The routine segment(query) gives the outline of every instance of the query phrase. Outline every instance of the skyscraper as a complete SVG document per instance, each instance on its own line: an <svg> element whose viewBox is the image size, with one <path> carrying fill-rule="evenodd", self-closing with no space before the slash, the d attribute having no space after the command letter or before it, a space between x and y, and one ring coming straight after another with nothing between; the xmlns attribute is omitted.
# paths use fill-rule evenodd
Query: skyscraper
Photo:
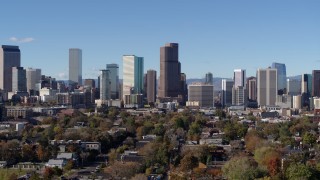
<svg viewBox="0 0 320 180"><path fill-rule="evenodd" d="M249 77L247 80L247 89L248 99L251 101L256 101L257 99L257 84L256 77Z"/></svg>
<svg viewBox="0 0 320 180"><path fill-rule="evenodd" d="M236 86L238 87L233 86L232 91L232 105L245 105L246 103L247 98L246 97L246 89L242 86Z"/></svg>
<svg viewBox="0 0 320 180"><path fill-rule="evenodd" d="M160 81L159 86L158 97L162 98L169 97L177 97L182 94L181 93L181 65L179 61L178 44L176 43L169 43L164 46L160 48Z"/></svg>
<svg viewBox="0 0 320 180"><path fill-rule="evenodd" d="M290 95L300 95L301 93L301 81L296 79L287 79L287 94Z"/></svg>
<svg viewBox="0 0 320 180"><path fill-rule="evenodd" d="M20 50L18 46L14 46L2 45L2 47L0 49L0 89L8 91L12 91L12 67L20 67L21 61L21 57Z"/></svg>
<svg viewBox="0 0 320 180"><path fill-rule="evenodd" d="M315 97L320 97L320 70L313 70L312 73L312 96Z"/></svg>
<svg viewBox="0 0 320 180"><path fill-rule="evenodd" d="M100 79L100 100L109 100L110 98L110 92L111 88L110 83L111 85L110 80L110 72L107 70L100 70L100 77L99 75Z"/></svg>
<svg viewBox="0 0 320 180"><path fill-rule="evenodd" d="M12 92L26 92L27 90L26 72L26 70L21 67L12 67Z"/></svg>
<svg viewBox="0 0 320 180"><path fill-rule="evenodd" d="M312 75L310 74L302 74L301 85L301 93L304 94L309 94L307 95L311 96L312 90Z"/></svg>
<svg viewBox="0 0 320 180"><path fill-rule="evenodd" d="M231 80L223 79L222 82L222 103L221 103L223 107L227 106L231 106L232 104L232 90L234 82L235 81Z"/></svg>
<svg viewBox="0 0 320 180"><path fill-rule="evenodd" d="M269 105L275 105L277 94L277 69L274 69L268 68L266 69L258 69L257 72L257 99L258 105L262 106Z"/></svg>
<svg viewBox="0 0 320 180"><path fill-rule="evenodd" d="M41 69L39 69L27 68L26 71L27 87L27 91L34 90L38 89L36 87L37 82L38 83L40 83L41 79Z"/></svg>
<svg viewBox="0 0 320 180"><path fill-rule="evenodd" d="M246 78L246 70L242 69L235 69L234 72L234 86L236 87L240 86L245 88Z"/></svg>
<svg viewBox="0 0 320 180"><path fill-rule="evenodd" d="M272 67L270 68L277 69L277 83L278 81L277 86L278 94L281 95L284 93L286 93L286 65L281 63L278 63L274 62L273 64L272 62Z"/></svg>
<svg viewBox="0 0 320 180"><path fill-rule="evenodd" d="M119 68L118 64L107 64L107 71L108 69L110 73L110 77L111 85L110 83L111 89L111 99L119 99Z"/></svg>
<svg viewBox="0 0 320 180"><path fill-rule="evenodd" d="M205 82L205 84L212 85L213 85L213 74L211 72L207 72L209 73L206 73Z"/></svg>
<svg viewBox="0 0 320 180"><path fill-rule="evenodd" d="M136 94L142 94L143 92L143 86L144 58L142 57L138 57L134 55L124 55L123 58L123 99L125 95Z"/></svg>
<svg viewBox="0 0 320 180"><path fill-rule="evenodd" d="M95 88L96 87L95 84L95 80L93 79L85 79L84 82L84 86L90 87L91 88Z"/></svg>
<svg viewBox="0 0 320 180"><path fill-rule="evenodd" d="M78 85L82 85L82 50L77 48L70 48L69 51L69 79L70 83L77 83Z"/></svg>
<svg viewBox="0 0 320 180"><path fill-rule="evenodd" d="M148 70L147 73L146 78L147 86L146 90L147 94L147 97L148 103L154 103L156 100L156 92L157 78L156 71L154 70Z"/></svg>

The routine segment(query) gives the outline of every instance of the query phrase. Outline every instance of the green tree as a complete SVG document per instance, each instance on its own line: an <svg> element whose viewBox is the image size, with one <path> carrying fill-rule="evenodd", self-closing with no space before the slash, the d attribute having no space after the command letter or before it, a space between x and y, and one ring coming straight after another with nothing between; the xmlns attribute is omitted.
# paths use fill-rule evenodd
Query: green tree
<svg viewBox="0 0 320 180"><path fill-rule="evenodd" d="M306 144L313 146L316 142L317 138L316 136L308 132L306 132L303 136L303 143Z"/></svg>
<svg viewBox="0 0 320 180"><path fill-rule="evenodd" d="M305 165L306 164L296 163L292 163L286 170L286 177L291 180L296 180L309 179L311 178L313 174L311 168Z"/></svg>
<svg viewBox="0 0 320 180"><path fill-rule="evenodd" d="M257 165L252 160L245 156L237 156L239 157L234 157L223 166L222 170L224 177L226 177L228 179L235 179L248 180L252 180L258 178L263 177L263 174L261 170L257 168Z"/></svg>

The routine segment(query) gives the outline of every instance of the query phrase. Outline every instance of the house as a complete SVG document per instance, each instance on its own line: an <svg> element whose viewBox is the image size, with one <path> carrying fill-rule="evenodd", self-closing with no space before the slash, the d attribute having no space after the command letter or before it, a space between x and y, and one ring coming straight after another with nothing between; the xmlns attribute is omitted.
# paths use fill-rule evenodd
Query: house
<svg viewBox="0 0 320 180"><path fill-rule="evenodd" d="M99 142L82 142L81 145L83 149L88 150L96 150L101 153L101 143Z"/></svg>
<svg viewBox="0 0 320 180"><path fill-rule="evenodd" d="M49 167L54 167L63 168L66 164L66 160L64 159L50 159L46 165L44 166Z"/></svg>
<svg viewBox="0 0 320 180"><path fill-rule="evenodd" d="M3 168L7 166L7 161L0 161L0 168Z"/></svg>
<svg viewBox="0 0 320 180"><path fill-rule="evenodd" d="M75 153L60 153L58 154L56 159L59 159L72 160L76 161L77 159L77 158Z"/></svg>

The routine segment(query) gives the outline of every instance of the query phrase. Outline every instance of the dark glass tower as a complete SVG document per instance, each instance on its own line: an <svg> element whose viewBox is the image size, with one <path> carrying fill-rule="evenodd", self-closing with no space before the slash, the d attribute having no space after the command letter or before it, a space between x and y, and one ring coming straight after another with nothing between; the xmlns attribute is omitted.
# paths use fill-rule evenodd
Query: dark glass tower
<svg viewBox="0 0 320 180"><path fill-rule="evenodd" d="M181 76L181 65L178 58L179 58L178 53L178 44L176 43L169 43L164 46L160 48L160 81L158 95L159 98L172 97L177 97L182 94L181 85L180 86Z"/></svg>

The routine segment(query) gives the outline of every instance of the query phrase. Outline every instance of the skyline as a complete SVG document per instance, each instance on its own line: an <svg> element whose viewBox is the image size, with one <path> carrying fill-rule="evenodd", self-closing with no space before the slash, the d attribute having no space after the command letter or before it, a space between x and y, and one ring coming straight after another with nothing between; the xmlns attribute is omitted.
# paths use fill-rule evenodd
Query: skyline
<svg viewBox="0 0 320 180"><path fill-rule="evenodd" d="M156 70L159 77L160 70L160 47L167 43L179 43L179 60L181 64L181 72L185 73L188 79L193 78L204 78L207 72L211 72L214 77L232 78L234 69L246 69L247 77L256 75L257 69L271 66L272 62L286 63L287 69L287 76L300 75L304 73L312 74L312 70L320 69L320 38L318 34L320 30L320 12L317 7L320 7L320 2L316 1L303 2L299 1L270 1L266 2L248 1L226 1L222 2L214 1L205 1L194 3L190 1L172 1L150 2L145 0L136 2L125 1L92 3L84 1L67 1L43 2L36 0L25 2L16 1L3 2L0 11L0 15L7 18L1 30L0 37L0 43L4 45L19 45L21 52L21 65L26 68L30 67L42 69L43 74L64 80L68 79L68 48L79 48L83 50L83 78L98 78L100 68L113 63L119 64L119 71L122 72L122 56L128 54L134 54L144 58L144 74L150 69ZM303 61L308 63L302 66ZM170 6L165 2L170 2ZM122 73L119 74L122 79Z"/></svg>

